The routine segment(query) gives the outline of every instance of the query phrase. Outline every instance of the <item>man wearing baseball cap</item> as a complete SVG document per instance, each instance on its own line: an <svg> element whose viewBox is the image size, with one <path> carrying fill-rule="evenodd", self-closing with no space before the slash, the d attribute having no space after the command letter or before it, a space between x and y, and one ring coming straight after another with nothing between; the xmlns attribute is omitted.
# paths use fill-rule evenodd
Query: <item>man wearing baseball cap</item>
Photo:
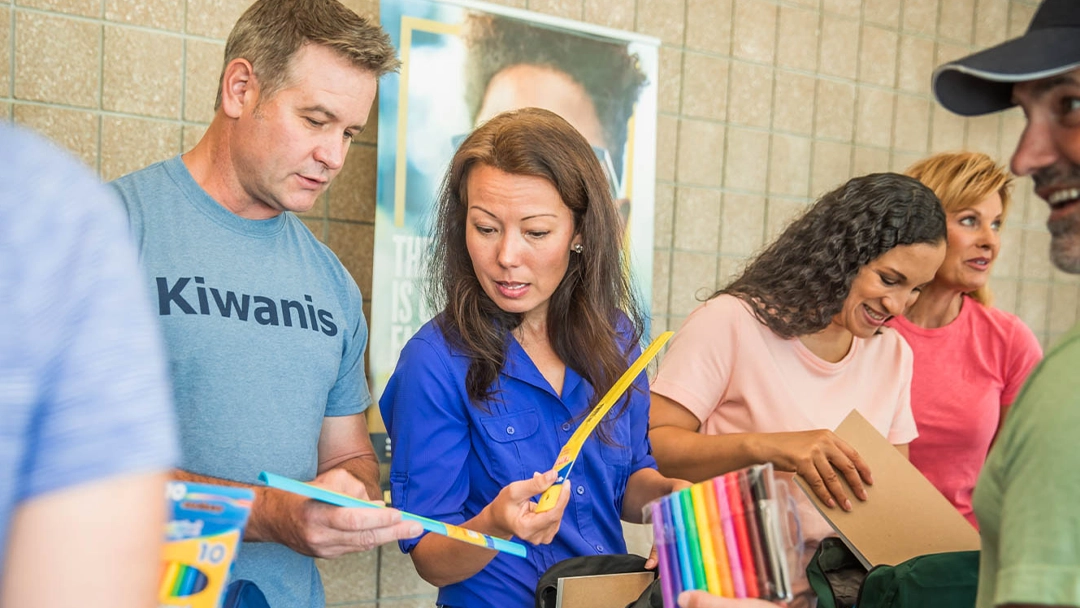
<svg viewBox="0 0 1080 608"><path fill-rule="evenodd" d="M974 507L983 537L977 606L1080 606L1080 451L1076 447L1080 439L1080 325L1073 327L1049 352L1033 373L1011 409L975 487ZM1054 264L1063 271L1080 274L1080 0L1046 0L1039 6L1025 35L937 68L933 76L933 92L944 107L963 116L977 116L1020 105L1028 121L1010 163L1014 174L1033 177L1036 192L1051 207L1047 225L1052 237L1050 254Z"/></svg>

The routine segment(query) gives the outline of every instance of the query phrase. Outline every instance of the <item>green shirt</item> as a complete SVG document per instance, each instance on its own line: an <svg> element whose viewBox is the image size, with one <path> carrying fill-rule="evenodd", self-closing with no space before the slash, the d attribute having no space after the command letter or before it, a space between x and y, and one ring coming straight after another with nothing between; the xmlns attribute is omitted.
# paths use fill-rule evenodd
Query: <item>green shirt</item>
<svg viewBox="0 0 1080 608"><path fill-rule="evenodd" d="M974 495L974 507L981 530L982 545L977 608L985 608L1013 603L1080 606L1080 421L1080 325L1075 326L1054 346L1030 377L1010 411L979 478Z"/></svg>

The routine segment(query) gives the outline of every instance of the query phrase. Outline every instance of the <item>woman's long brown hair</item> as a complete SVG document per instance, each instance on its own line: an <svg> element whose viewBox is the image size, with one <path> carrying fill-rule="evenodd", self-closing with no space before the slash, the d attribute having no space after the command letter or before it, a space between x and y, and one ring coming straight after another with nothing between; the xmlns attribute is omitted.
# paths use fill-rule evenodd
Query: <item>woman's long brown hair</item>
<svg viewBox="0 0 1080 608"><path fill-rule="evenodd" d="M562 118L543 109L528 108L500 114L479 127L463 142L453 158L441 189L429 259L427 295L431 310L441 311L436 322L448 341L472 359L465 383L474 406L485 409L482 402L498 394L498 375L505 362L511 331L520 325L524 315L502 311L484 292L475 274L466 245L467 181L474 167L486 165L511 174L541 177L553 185L573 215L575 232L581 235L582 253L571 253L568 270L548 302L547 329L549 342L563 362L589 382L595 390L593 404L615 383L628 366L628 354L641 338L644 324L637 298L624 265L621 222L600 164L588 141ZM624 411L628 402L625 398L617 409L616 417ZM601 438L609 442L609 434L600 428Z"/></svg>

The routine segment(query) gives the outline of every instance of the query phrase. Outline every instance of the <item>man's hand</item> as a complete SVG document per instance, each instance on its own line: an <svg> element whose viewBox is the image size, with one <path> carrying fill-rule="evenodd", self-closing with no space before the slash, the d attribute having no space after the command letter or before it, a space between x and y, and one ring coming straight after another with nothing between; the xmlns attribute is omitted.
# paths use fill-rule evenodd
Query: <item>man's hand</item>
<svg viewBox="0 0 1080 608"><path fill-rule="evenodd" d="M348 508L335 506L298 496L271 490L286 496L275 497L286 501L287 508L283 509L275 524L277 540L301 554L323 558L332 558L356 552L365 551L396 540L415 537L421 534L422 528L418 522L402 521L400 511L388 508ZM314 479L312 484L333 491L365 500L369 499L364 484L343 469L332 469Z"/></svg>

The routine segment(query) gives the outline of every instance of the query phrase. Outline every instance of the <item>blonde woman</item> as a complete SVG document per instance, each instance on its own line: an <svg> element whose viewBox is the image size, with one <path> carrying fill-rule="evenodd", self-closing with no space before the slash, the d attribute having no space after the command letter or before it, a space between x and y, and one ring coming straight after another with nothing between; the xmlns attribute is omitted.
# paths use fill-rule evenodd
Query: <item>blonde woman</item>
<svg viewBox="0 0 1080 608"><path fill-rule="evenodd" d="M1031 330L1016 316L991 307L988 277L1000 250L1000 230L1010 203L1011 176L985 154L970 152L936 154L915 164L906 172L935 191L947 216L947 253L939 271L904 315L889 322L907 341L915 354L910 403L920 435L910 445L910 459L976 528L971 501L975 483L1006 410L1016 397L1026 377L1042 357L1041 349Z"/></svg>

